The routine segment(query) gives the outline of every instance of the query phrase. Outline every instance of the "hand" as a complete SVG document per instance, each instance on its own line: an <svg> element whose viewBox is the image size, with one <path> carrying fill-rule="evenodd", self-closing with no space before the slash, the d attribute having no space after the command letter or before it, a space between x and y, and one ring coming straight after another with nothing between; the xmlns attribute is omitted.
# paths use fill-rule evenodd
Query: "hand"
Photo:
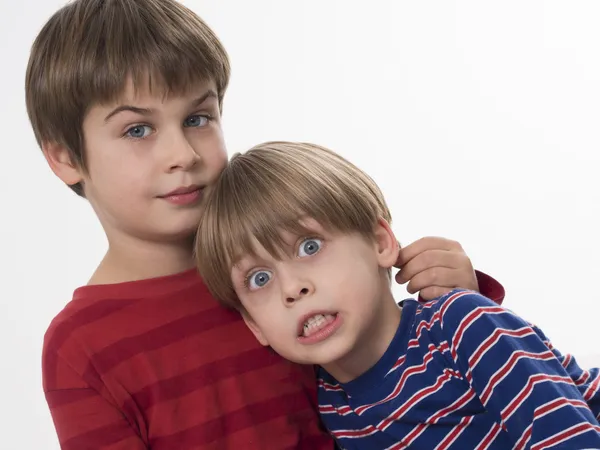
<svg viewBox="0 0 600 450"><path fill-rule="evenodd" d="M424 237L401 249L396 265L400 270L394 279L400 284L408 283L406 290L412 294L420 291L420 297L425 300L430 300L445 294L456 288L479 291L476 275L470 260L458 242L438 237Z"/></svg>

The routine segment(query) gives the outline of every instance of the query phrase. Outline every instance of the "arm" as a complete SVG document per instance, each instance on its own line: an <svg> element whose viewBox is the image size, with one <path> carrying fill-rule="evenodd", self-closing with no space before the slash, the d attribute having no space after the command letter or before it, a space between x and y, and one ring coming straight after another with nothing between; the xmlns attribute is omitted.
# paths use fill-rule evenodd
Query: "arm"
<svg viewBox="0 0 600 450"><path fill-rule="evenodd" d="M560 448L600 448L600 426L571 377L557 356L547 345L544 337L525 321L480 295L470 292L459 292L448 297L441 307L441 323L443 336L448 340L452 357L459 370L474 389L483 405L509 435L516 448L543 448L552 442Z"/></svg>
<svg viewBox="0 0 600 450"><path fill-rule="evenodd" d="M585 370L580 367L575 358L569 354L562 355L552 344L542 331L534 325L531 326L540 337L546 346L550 349L572 379L581 395L588 405L596 419L600 421L600 369L596 368Z"/></svg>
<svg viewBox="0 0 600 450"><path fill-rule="evenodd" d="M482 272L475 270L474 272L478 287L478 292L485 297L491 300L498 305L501 305L505 296L505 291L503 286L496 280L490 276ZM430 300L423 298L420 293L417 301L426 302ZM447 288L449 293L452 289Z"/></svg>
<svg viewBox="0 0 600 450"><path fill-rule="evenodd" d="M436 298L458 288L467 289L479 292L498 304L502 303L505 293L503 286L491 277L481 272L474 270L470 259L458 242L438 237L426 237L414 242L400 250L396 265L400 270L396 275L395 280L400 284L408 283L407 291L412 294L419 292L418 300L422 302Z"/></svg>
<svg viewBox="0 0 600 450"><path fill-rule="evenodd" d="M148 448L120 410L87 384L58 354L44 354L45 361L43 375L45 394L55 426L62 450L89 450L93 449L114 450L144 450ZM47 370L50 359L53 370Z"/></svg>

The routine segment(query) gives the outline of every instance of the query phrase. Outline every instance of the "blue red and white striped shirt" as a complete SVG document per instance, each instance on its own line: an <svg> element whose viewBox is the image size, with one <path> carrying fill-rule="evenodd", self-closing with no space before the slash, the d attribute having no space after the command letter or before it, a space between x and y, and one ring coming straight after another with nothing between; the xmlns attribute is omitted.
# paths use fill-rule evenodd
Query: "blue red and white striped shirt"
<svg viewBox="0 0 600 450"><path fill-rule="evenodd" d="M349 383L340 384L321 368L319 376L319 398L320 412L325 424L342 449L483 449L600 449L600 375L598 369L582 370L572 356L559 354L540 330L494 302L474 292L455 291L437 300L423 305L411 299L402 302L402 317L398 330L389 348L377 364L364 374Z"/></svg>

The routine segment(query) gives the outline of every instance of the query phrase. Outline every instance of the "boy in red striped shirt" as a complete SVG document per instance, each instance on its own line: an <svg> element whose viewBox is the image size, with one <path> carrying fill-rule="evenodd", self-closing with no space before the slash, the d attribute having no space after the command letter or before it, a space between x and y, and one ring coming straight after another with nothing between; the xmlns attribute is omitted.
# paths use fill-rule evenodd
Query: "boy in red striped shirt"
<svg viewBox="0 0 600 450"><path fill-rule="evenodd" d="M228 57L217 37L193 12L173 0L76 0L55 13L42 29L33 45L26 76L27 109L35 135L52 170L64 183L90 203L107 236L109 249L87 285L76 290L72 300L53 320L46 334L43 352L43 387L63 449L292 449L331 449L332 440L319 424L316 402L316 385L312 369L292 364L258 345L237 314L216 304L194 268L193 242L206 196L228 161L221 128L222 105L230 74ZM501 301L502 288L487 276L474 274L469 260L459 246L442 239L424 239L407 248L399 260L403 268L401 282L409 282L409 289L430 298L454 286L480 289Z"/></svg>

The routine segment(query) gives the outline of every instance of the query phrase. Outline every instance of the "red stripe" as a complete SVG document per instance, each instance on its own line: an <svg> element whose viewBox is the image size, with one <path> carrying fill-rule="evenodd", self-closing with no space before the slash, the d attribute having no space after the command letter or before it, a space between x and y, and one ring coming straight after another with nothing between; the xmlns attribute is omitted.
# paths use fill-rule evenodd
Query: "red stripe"
<svg viewBox="0 0 600 450"><path fill-rule="evenodd" d="M549 350L540 354L536 353L521 351L517 351L513 352L510 358L503 367L498 370L490 379L487 385L483 390L481 397L482 404L486 405L491 395L497 384L499 384L514 367L520 359L525 358L545 360L550 360L555 358L551 351Z"/></svg>
<svg viewBox="0 0 600 450"><path fill-rule="evenodd" d="M368 436L377 432L378 431L373 425L369 425L363 429L355 430L341 430L331 431L333 435L337 438L341 439L346 438L360 438Z"/></svg>
<svg viewBox="0 0 600 450"><path fill-rule="evenodd" d="M419 436L425 432L429 425L423 424L419 424L404 438L402 442L408 447L406 448L410 448L410 446Z"/></svg>
<svg viewBox="0 0 600 450"><path fill-rule="evenodd" d="M92 355L91 360L84 375L84 380L88 377L106 373L116 366L136 355L153 351L174 343L235 322L241 322L241 317L220 307L216 307L209 310L186 316L150 330L144 333L122 339Z"/></svg>
<svg viewBox="0 0 600 450"><path fill-rule="evenodd" d="M460 378L460 374L450 369L444 369L443 374L438 377L435 384L427 387L418 391L408 400L398 408L389 416L378 424L377 428L384 429L390 426L395 421L402 417L407 410L411 408L417 403L428 396L438 391L453 377Z"/></svg>
<svg viewBox="0 0 600 450"><path fill-rule="evenodd" d="M449 448L452 444L466 428L474 418L476 416L464 416L461 420L459 424L453 428L436 448L435 450L445 450Z"/></svg>
<svg viewBox="0 0 600 450"><path fill-rule="evenodd" d="M479 318L484 315L489 314L499 314L504 313L507 311L501 307L478 307L462 319L454 335L451 348L452 356L455 361L457 360L457 349L461 342L464 334L469 327Z"/></svg>
<svg viewBox="0 0 600 450"><path fill-rule="evenodd" d="M361 406L356 409L356 413L360 415L362 414L372 407L385 403L397 397L401 392L407 381L411 376L426 372L427 366L433 359L434 352L437 351L442 354L449 348L447 342L443 342L439 348L437 348L432 344L429 345L428 352L424 357L422 364L416 366L412 366L405 370L392 392L386 397L378 402Z"/></svg>
<svg viewBox="0 0 600 450"><path fill-rule="evenodd" d="M586 383L590 376L591 375L589 371L586 370L585 369L577 380L575 380L575 384L578 386Z"/></svg>
<svg viewBox="0 0 600 450"><path fill-rule="evenodd" d="M63 313L68 320L54 322L46 333L43 354L43 370L45 386L49 389L55 388L57 384L57 375L58 355L62 346L71 336L74 331L96 321L104 318L130 306L139 300L128 300L120 299L118 300L104 300L77 311L68 317L65 309Z"/></svg>
<svg viewBox="0 0 600 450"><path fill-rule="evenodd" d="M593 425L589 423L581 423L561 432L554 435L544 440L539 442L531 447L531 450L540 450L554 446L567 440L589 431L593 431L600 432L600 427Z"/></svg>
<svg viewBox="0 0 600 450"><path fill-rule="evenodd" d="M543 382L562 382L570 384L572 381L569 377L555 376L544 374L537 374L530 377L525 387L521 391L502 412L501 415L503 421L507 421L523 402L528 398L536 384Z"/></svg>
<svg viewBox="0 0 600 450"><path fill-rule="evenodd" d="M559 398L536 408L532 424L528 426L515 446L515 450L521 450L525 448L531 437L533 425L538 419L565 406L569 405L586 409L588 408L587 403L579 400L572 400L564 398Z"/></svg>
<svg viewBox="0 0 600 450"><path fill-rule="evenodd" d="M584 399L587 401L591 400L594 395L598 390L600 386L600 372L596 377L595 379L590 385L586 391L584 395Z"/></svg>
<svg viewBox="0 0 600 450"><path fill-rule="evenodd" d="M493 334L491 335L478 347L469 360L469 369L473 369L488 350L496 344L502 336L518 337L522 337L535 334L534 330L528 327L524 327L516 330L511 330L499 328L495 330Z"/></svg>
<svg viewBox="0 0 600 450"><path fill-rule="evenodd" d="M327 391L343 391L342 387L337 384L334 385L329 383L324 382L322 379L319 379L318 385Z"/></svg>
<svg viewBox="0 0 600 450"><path fill-rule="evenodd" d="M285 437L269 433L270 428L268 422L279 417L290 417L290 411L294 411L296 418L302 418L304 412L304 424L289 424L290 430L304 430L307 435L318 435L317 423L314 419L314 412L306 400L306 396L300 393L294 393L246 406L241 409L223 415L215 419L167 436L151 437L150 442L150 448L158 448L173 449L186 448L192 441L195 446L199 446L224 440L223 445L228 441L227 436L234 433L247 428L254 428L258 434L271 435L273 448L278 448L278 441Z"/></svg>
<svg viewBox="0 0 600 450"><path fill-rule="evenodd" d="M475 450L484 450L488 448L498 435L502 429L500 425L496 423L494 423L494 424L482 441L478 445Z"/></svg>
<svg viewBox="0 0 600 450"><path fill-rule="evenodd" d="M98 449L107 447L118 443L120 448L125 449L140 450L146 447L139 436L132 436L132 429L125 421L118 423L114 423L79 435L66 441L61 442L61 450L81 450L89 447L90 443L93 443L94 447Z"/></svg>
<svg viewBox="0 0 600 450"><path fill-rule="evenodd" d="M440 410L432 416L426 421L429 423L435 423L448 414L461 408L474 398L475 398L477 394L471 387L469 390L453 403L447 407Z"/></svg>
<svg viewBox="0 0 600 450"><path fill-rule="evenodd" d="M124 411L134 407L149 409L160 403L184 396L199 389L206 388L217 381L237 376L277 364L281 364L281 358L267 351L263 348L256 348L224 359L208 363L187 373L181 374L168 379L162 380L148 386L133 394L131 400L132 404L123 406Z"/></svg>
<svg viewBox="0 0 600 450"><path fill-rule="evenodd" d="M440 312L439 310L434 313L434 314L428 322L424 320L420 322L418 326L417 325L416 340L420 339L421 334L424 328L425 329L429 331L430 331L433 326L434 326L436 322L440 320Z"/></svg>
<svg viewBox="0 0 600 450"><path fill-rule="evenodd" d="M99 394L91 389L81 388L79 389L66 389L46 392L45 394L48 405L50 409L54 409L76 402L97 396Z"/></svg>

